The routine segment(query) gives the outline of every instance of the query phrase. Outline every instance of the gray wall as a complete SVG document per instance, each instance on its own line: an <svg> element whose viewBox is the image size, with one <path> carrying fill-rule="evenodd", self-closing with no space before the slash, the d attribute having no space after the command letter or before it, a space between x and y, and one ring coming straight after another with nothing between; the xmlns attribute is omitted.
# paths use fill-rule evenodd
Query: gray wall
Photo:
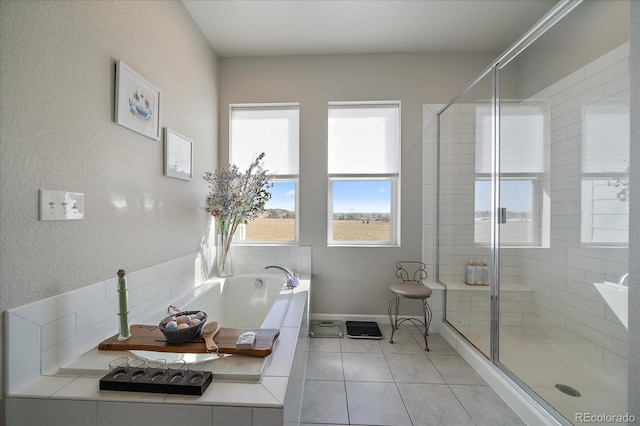
<svg viewBox="0 0 640 426"><path fill-rule="evenodd" d="M213 170L217 161L217 57L180 2L4 1L0 2L0 199L0 312L113 277L118 269L137 270L197 251L208 223L203 207L207 191L206 183L200 178L205 170ZM189 182L163 177L163 142L150 139L114 123L115 60L122 60L161 90L161 125L169 127L194 140L194 179ZM85 219L81 221L38 222L38 192L39 188L80 192L85 194ZM115 200L126 202L126 207L117 209Z"/></svg>
<svg viewBox="0 0 640 426"><path fill-rule="evenodd" d="M390 295L388 286L394 279L394 265L397 260L421 260L422 252L422 104L448 101L496 56L496 52L460 54L394 54L303 57L219 58L220 104L220 162L228 162L228 107L234 103L280 102L300 102L300 244L313 246L313 291L311 311L316 314L355 314L374 315L385 314ZM366 101L371 100L401 100L402 170L401 248L373 248L327 247L327 103L331 101ZM430 278L435 280L435 271L430 269Z"/></svg>

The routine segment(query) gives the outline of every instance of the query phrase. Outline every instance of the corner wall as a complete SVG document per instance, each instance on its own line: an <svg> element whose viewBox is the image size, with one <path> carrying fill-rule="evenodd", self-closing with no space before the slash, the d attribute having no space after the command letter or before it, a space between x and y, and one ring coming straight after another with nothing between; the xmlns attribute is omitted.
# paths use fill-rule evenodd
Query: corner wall
<svg viewBox="0 0 640 426"><path fill-rule="evenodd" d="M204 171L214 169L217 162L217 57L180 2L11 1L0 2L0 156L0 312L112 278L118 269L137 270L198 251L208 226L208 219L202 210L207 191L206 183L200 178ZM193 180L189 182L163 177L163 142L150 139L114 123L115 60L122 60L161 90L161 124L194 140ZM85 194L85 219L80 221L38 222L38 192L40 188L80 192Z"/></svg>

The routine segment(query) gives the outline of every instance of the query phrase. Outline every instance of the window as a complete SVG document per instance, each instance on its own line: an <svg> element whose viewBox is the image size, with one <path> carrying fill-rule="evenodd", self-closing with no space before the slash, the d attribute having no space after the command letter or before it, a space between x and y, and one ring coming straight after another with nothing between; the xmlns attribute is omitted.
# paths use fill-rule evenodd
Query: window
<svg viewBox="0 0 640 426"><path fill-rule="evenodd" d="M501 207L506 208L507 215L506 222L501 225L500 232L500 244L524 246L536 243L539 239L539 232L536 220L538 216L534 210L536 194L537 179L529 178L511 178L500 180ZM475 213L474 230L476 243L489 244L491 240L491 180L476 180L475 187Z"/></svg>
<svg viewBox="0 0 640 426"><path fill-rule="evenodd" d="M543 224L544 140L544 118L541 106L522 103L515 104L504 102L500 106L500 207L506 208L506 222L500 226L500 243L504 245L524 246L541 244L545 239L542 234ZM474 241L479 244L489 244L491 240L491 181L491 110L489 106L483 105L476 108L476 150L475 167L476 171L475 200Z"/></svg>
<svg viewBox="0 0 640 426"><path fill-rule="evenodd" d="M628 99L613 100L609 99L583 106L581 180L581 242L588 243L623 245L628 242L629 226L629 134L629 112Z"/></svg>
<svg viewBox="0 0 640 426"><path fill-rule="evenodd" d="M299 147L299 106L291 104L261 104L257 105L232 105L230 111L230 162L237 165L241 170L245 170L249 165L261 152L265 152L264 168L274 175L273 186L270 190L272 197L266 204L264 216L248 222L237 234L236 241L243 242L291 243L298 241L298 227L296 214L298 201Z"/></svg>
<svg viewBox="0 0 640 426"><path fill-rule="evenodd" d="M328 245L399 245L399 226L400 132L400 104L396 102L374 103L330 103L328 111L328 167L329 189L328 204L329 208Z"/></svg>

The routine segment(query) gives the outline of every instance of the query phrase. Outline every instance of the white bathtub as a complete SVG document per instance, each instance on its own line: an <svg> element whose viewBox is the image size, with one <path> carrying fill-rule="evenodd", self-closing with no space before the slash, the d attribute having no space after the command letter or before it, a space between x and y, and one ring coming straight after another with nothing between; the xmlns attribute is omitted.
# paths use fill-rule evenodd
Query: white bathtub
<svg viewBox="0 0 640 426"><path fill-rule="evenodd" d="M219 278L204 283L191 294L186 295L171 304L184 311L198 310L208 313L208 322L218 321L221 327L234 328L280 328L286 315L294 291L286 287L283 274L261 274L241 275L223 279ZM250 382L261 381L270 358L228 355L156 352L148 351L133 351L125 352L94 350L60 367L58 374L107 374L109 360L119 356L140 357L151 359L164 358L169 362L183 358L186 362L207 361L205 369L212 371L214 379ZM162 308L149 316L143 324L158 324L168 313Z"/></svg>
<svg viewBox="0 0 640 426"><path fill-rule="evenodd" d="M279 328L286 312L293 291L285 286L285 280L283 274L276 275L266 274L258 275L237 276L205 284L208 288L205 292L184 305L183 310L202 310L208 313L209 321L218 321L222 327L239 328Z"/></svg>
<svg viewBox="0 0 640 426"><path fill-rule="evenodd" d="M8 424L46 424L53 418L59 419L57 424L121 424L121 417L112 417L115 411L136 424L190 423L214 426L237 424L260 426L279 424L293 425L299 423L308 347L308 327L310 275L302 275L299 287L293 290L283 289L284 275L273 272L208 281L196 288L185 285L170 288L166 284L191 280L188 274L193 270L193 257L185 257L130 274L131 324L157 324L165 315L167 306L171 304L181 308L207 310L210 320L218 320L225 326L279 328L280 333L271 355L265 359L240 356L229 356L208 361L206 369L219 373L202 396L110 391L100 391L99 379L105 375L109 361L120 356L134 356L128 351L97 351L96 345L117 331L115 280L99 283L68 293L5 312L7 348L5 411ZM253 282L256 277L263 280L262 291L254 291ZM240 366L254 368L249 376L238 373ZM70 337L60 331L78 326L77 333ZM167 353L153 352L151 358L165 358ZM94 319L94 326L79 328L89 319Z"/></svg>

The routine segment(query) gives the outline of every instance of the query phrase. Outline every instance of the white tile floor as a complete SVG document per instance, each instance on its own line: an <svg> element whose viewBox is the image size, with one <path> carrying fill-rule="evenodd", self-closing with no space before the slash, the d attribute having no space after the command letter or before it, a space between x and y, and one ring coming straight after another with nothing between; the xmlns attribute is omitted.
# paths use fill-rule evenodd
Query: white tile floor
<svg viewBox="0 0 640 426"><path fill-rule="evenodd" d="M571 422L575 422L577 413L602 413L623 415L627 413L627 382L626 371L615 370L584 355L560 336L548 333L546 328L538 325L540 319L532 315L525 318L522 324L503 325L500 329L500 361L535 392ZM489 338L489 324L467 324L455 322L456 327L485 353L488 353ZM557 383L571 386L582 394L579 398L566 395L555 388ZM597 426L602 423L592 423Z"/></svg>
<svg viewBox="0 0 640 426"><path fill-rule="evenodd" d="M315 338L310 339L310 344L303 401L301 424L305 426L318 425L491 425L520 425L524 424L486 383L440 335L429 335L430 352L425 352L420 343L422 337L414 326L402 326L394 337L394 344L389 344L390 326L380 325L384 340L374 340Z"/></svg>

